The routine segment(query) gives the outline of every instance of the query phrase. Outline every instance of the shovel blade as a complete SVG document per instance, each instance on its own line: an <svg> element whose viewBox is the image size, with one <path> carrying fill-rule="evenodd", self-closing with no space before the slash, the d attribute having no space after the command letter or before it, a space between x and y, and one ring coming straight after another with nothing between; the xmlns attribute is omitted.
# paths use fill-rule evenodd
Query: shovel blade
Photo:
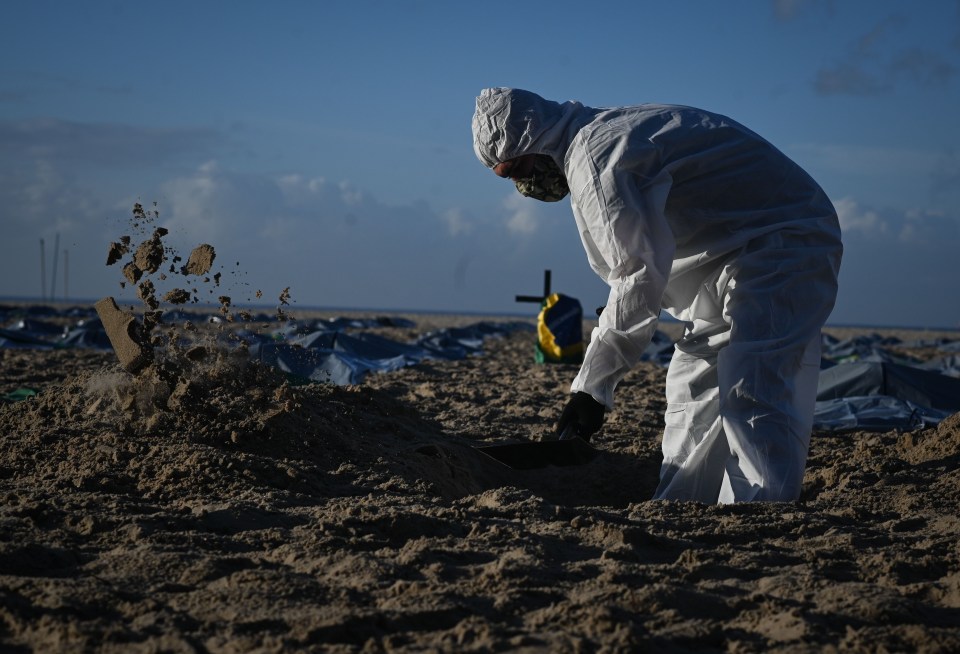
<svg viewBox="0 0 960 654"><path fill-rule="evenodd" d="M564 440L512 443L477 447L476 449L513 469L528 470L554 466L572 466L590 463L599 452L580 437Z"/></svg>

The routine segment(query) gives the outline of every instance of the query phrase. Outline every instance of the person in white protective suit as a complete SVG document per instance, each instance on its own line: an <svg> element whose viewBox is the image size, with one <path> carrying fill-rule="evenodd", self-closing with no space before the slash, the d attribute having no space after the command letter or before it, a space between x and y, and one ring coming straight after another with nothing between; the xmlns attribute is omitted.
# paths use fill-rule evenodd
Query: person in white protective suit
<svg viewBox="0 0 960 654"><path fill-rule="evenodd" d="M573 213L591 268L609 284L610 292L557 425L558 434L572 424L584 439L601 428L605 411L613 409L616 385L638 361L656 329L661 308L685 323L667 374L663 462L655 498L720 503L747 501L793 501L799 497L809 447L820 362L820 331L835 302L842 249L837 213L822 189L804 170L764 139L730 118L692 107L654 104L594 109L575 101L557 103L520 89L489 88L478 96L472 125L474 148L479 159L499 176L512 179L523 195L553 202L570 194Z"/></svg>

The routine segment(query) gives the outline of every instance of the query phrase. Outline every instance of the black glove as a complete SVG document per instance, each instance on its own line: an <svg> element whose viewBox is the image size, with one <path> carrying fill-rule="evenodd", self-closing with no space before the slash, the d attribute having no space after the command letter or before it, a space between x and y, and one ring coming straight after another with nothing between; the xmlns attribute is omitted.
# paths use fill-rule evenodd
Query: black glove
<svg viewBox="0 0 960 654"><path fill-rule="evenodd" d="M582 392L577 392L571 398L563 410L557 425L557 433L558 437L562 435L568 426L573 426L574 433L585 440L589 441L591 435L600 429L604 420L605 406L597 401L589 394Z"/></svg>

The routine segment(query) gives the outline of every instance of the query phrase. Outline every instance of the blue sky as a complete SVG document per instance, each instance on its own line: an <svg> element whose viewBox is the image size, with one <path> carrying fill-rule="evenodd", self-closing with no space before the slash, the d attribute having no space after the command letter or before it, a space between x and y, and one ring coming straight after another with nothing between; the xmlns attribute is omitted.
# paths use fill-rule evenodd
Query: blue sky
<svg viewBox="0 0 960 654"><path fill-rule="evenodd" d="M799 0L564 2L338 1L318 2L58 2L26 0L4 3L0 16L0 297L61 297L133 299L117 268L105 266L108 244L128 230L132 203L156 204L169 244L185 253L203 241L216 247L226 290L240 303L261 289L267 302L289 286L295 306L495 312L536 311L513 296L539 292L544 268L553 270L554 289L579 298L587 310L604 303L607 291L586 264L567 201L550 205L523 198L475 160L469 125L477 92L490 85L526 88L554 100L576 99L594 107L655 102L694 105L729 115L763 135L806 168L822 185L840 212L846 243L839 300L830 323L932 327L960 327L960 3L956 0ZM51 275L55 235L69 258L69 280ZM46 289L41 289L40 238L46 244Z"/></svg>

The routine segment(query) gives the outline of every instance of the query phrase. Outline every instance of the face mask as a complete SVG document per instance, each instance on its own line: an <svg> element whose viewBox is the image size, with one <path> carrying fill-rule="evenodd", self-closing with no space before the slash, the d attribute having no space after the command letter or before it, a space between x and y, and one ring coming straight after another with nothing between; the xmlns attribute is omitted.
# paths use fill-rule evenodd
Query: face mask
<svg viewBox="0 0 960 654"><path fill-rule="evenodd" d="M561 200L570 192L563 172L551 157L544 155L536 157L530 177L524 179L516 180L515 184L519 192L524 196L547 202L555 202Z"/></svg>

